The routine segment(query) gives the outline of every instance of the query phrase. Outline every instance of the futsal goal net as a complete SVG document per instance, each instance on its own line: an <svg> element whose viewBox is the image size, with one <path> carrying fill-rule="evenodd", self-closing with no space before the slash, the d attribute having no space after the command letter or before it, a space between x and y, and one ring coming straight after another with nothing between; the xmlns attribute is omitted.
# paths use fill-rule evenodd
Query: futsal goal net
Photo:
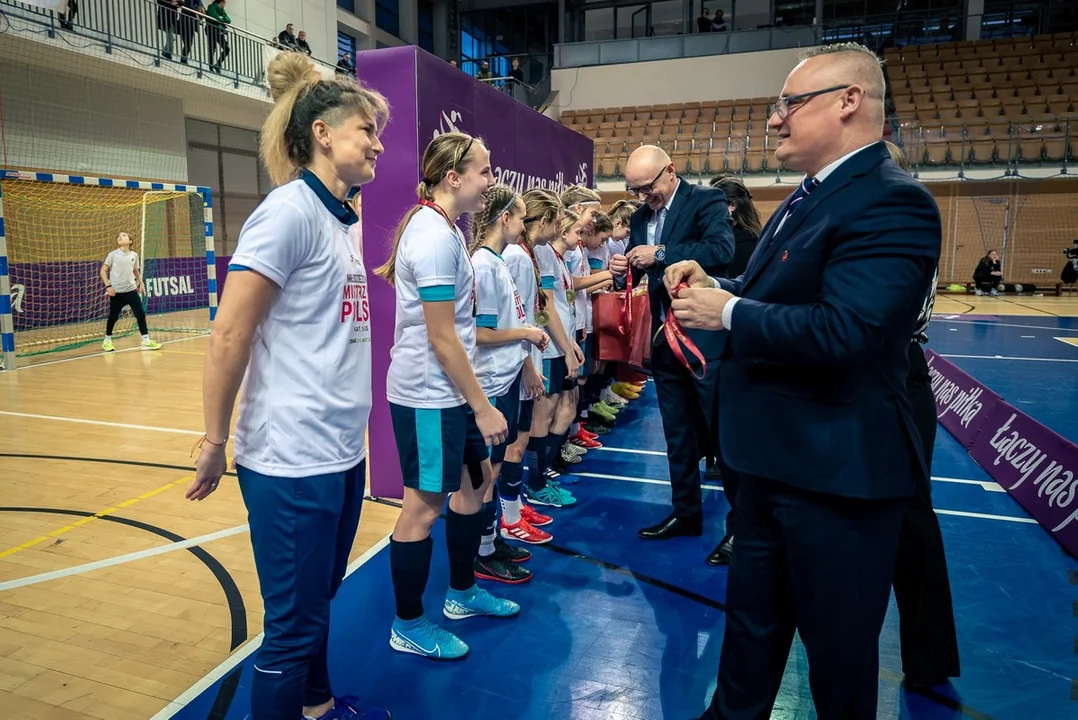
<svg viewBox="0 0 1078 720"><path fill-rule="evenodd" d="M48 352L90 350L102 340L110 303L99 274L107 253L117 248L117 236L122 232L132 237L132 250L138 253L144 286L143 301L151 334L160 341L208 332L217 301L209 188L162 183L0 170L0 331L5 369ZM119 338L138 331L132 314L126 309L112 334Z"/></svg>

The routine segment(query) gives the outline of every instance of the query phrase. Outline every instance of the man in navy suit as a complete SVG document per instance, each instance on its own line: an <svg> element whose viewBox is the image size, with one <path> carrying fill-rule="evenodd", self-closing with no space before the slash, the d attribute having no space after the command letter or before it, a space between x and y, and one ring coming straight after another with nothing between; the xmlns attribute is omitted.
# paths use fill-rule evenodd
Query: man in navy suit
<svg viewBox="0 0 1078 720"><path fill-rule="evenodd" d="M812 49L788 77L767 124L779 141L775 157L789 168L805 172L804 181L769 220L744 274L734 280L713 279L692 262L668 268L664 280L673 293L672 312L684 326L728 331L720 369L720 429L723 460L742 475L737 498L738 532L728 580L727 617L716 691L703 719L756 720L770 717L796 628L808 653L810 687L820 720L872 720L876 717L880 634L887 608L903 516L916 485L927 473L905 388L909 344L941 247L941 220L931 193L892 162L883 140L884 82L878 57L864 47L851 43Z"/></svg>
<svg viewBox="0 0 1078 720"><path fill-rule="evenodd" d="M694 185L678 178L669 155L658 146L641 146L632 153L625 167L626 191L642 199L644 204L630 217L630 243L625 256L614 255L608 267L616 277L624 276L631 264L635 284L647 274L652 317L652 344L651 365L667 445L673 510L664 521L638 531L641 539L665 539L682 535L701 536L703 521L699 459L715 454L717 378L716 365L723 346L720 333L693 330L687 333L707 363L707 373L695 355L684 354L694 369L685 368L660 331L671 300L662 280L667 266L690 259L713 275L723 275L734 253L734 240L726 196L720 189Z"/></svg>

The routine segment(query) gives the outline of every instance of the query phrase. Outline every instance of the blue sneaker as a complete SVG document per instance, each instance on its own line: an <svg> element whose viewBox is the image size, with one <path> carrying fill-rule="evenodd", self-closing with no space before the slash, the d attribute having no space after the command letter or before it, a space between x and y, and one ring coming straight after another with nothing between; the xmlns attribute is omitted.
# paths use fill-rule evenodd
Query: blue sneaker
<svg viewBox="0 0 1078 720"><path fill-rule="evenodd" d="M520 605L512 601L498 598L476 585L466 591L459 591L449 588L443 610L443 615L452 620L462 620L470 617L485 616L496 618L508 618L518 615L521 609Z"/></svg>
<svg viewBox="0 0 1078 720"><path fill-rule="evenodd" d="M380 709L362 707L358 697L352 696L344 696L335 699L335 707L317 720L391 720L391 716L388 711Z"/></svg>
<svg viewBox="0 0 1078 720"><path fill-rule="evenodd" d="M451 633L436 625L424 616L415 620L405 621L395 618L392 625L390 643L391 648L400 652L415 654L437 660L455 660L463 658L469 651L468 645Z"/></svg>

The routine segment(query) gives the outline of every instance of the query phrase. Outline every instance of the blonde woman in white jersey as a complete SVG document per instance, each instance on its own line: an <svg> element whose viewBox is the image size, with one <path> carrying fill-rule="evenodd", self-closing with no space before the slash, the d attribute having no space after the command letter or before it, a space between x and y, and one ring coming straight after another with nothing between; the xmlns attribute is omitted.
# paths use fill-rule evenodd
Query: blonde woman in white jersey
<svg viewBox="0 0 1078 720"><path fill-rule="evenodd" d="M358 218L347 203L349 188L371 182L382 147L379 137L389 116L385 98L340 75L324 81L306 55L282 52L268 65L268 80L275 103L261 131L261 153L270 176L277 186L243 225L207 351L203 382L205 425L196 478L186 497L201 501L216 489L226 467L225 451L234 401L242 383L234 458L249 521L254 558L265 609L263 641L255 661L251 693L251 720L389 720L388 711L361 708L355 697L333 697L326 658L331 601L342 580L359 520L365 481L365 431L371 405L370 312L362 253L349 232Z"/></svg>
<svg viewBox="0 0 1078 720"><path fill-rule="evenodd" d="M505 484L500 475L507 448L516 441L520 411L521 389L530 397L543 393L543 378L532 362L530 349L545 349L550 339L540 328L529 324L527 310L502 253L518 244L523 233L526 208L520 197L507 185L496 185L487 193L486 208L471 217L472 242L469 248L475 270L478 296L476 374L489 400L507 419L508 435L505 441L491 448L492 473L495 479L484 498L485 528L475 566L476 578L520 585L532 578L531 572L519 566L524 550L502 543L497 546L499 520L494 496L496 487L508 506L517 509L515 516L509 510L510 524L503 518L500 524L504 536L534 544L549 542L552 536L536 527L551 523L553 519L519 503L520 477L516 477L515 487Z"/></svg>
<svg viewBox="0 0 1078 720"><path fill-rule="evenodd" d="M390 563L397 607L389 641L394 650L442 660L459 659L468 653L468 645L424 616L422 597L429 575L432 550L431 529L449 498L445 524L451 584L441 611L452 621L483 615L502 618L518 615L518 604L497 598L475 584L474 563L483 530L482 501L493 478L487 447L503 443L509 431L506 419L488 400L473 370L476 350L477 282L464 237L455 224L462 214L482 211L487 191L494 185L489 152L481 141L463 133L447 133L432 140L422 158L419 205L406 215L398 229L389 260L376 272L394 286L396 295L396 329L387 381L387 393L405 489L402 510L390 541Z"/></svg>

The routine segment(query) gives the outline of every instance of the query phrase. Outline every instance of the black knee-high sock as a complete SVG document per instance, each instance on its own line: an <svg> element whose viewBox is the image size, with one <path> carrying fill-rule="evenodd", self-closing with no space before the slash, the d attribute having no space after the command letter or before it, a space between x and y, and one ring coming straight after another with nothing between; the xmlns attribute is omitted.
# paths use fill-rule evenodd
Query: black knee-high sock
<svg viewBox="0 0 1078 720"><path fill-rule="evenodd" d="M484 516L482 511L469 515L461 515L447 507L445 527L450 570L450 587L459 591L466 591L475 585L474 568L474 561L477 555L483 530Z"/></svg>
<svg viewBox="0 0 1078 720"><path fill-rule="evenodd" d="M481 511L483 518L483 531L478 552L479 557L486 557L494 553L493 539L496 535L497 529L499 499L496 491L492 502L485 502Z"/></svg>
<svg viewBox="0 0 1078 720"><path fill-rule="evenodd" d="M397 617L405 621L417 619L423 615L422 596L428 580L433 545L431 537L412 542L400 542L391 538L390 548L391 574L395 593Z"/></svg>
<svg viewBox="0 0 1078 720"><path fill-rule="evenodd" d="M545 436L540 438L530 437L525 455L528 462L528 488L533 491L538 491L544 488L547 483L544 473L546 469L545 459L547 454L547 446L548 438Z"/></svg>
<svg viewBox="0 0 1078 720"><path fill-rule="evenodd" d="M548 436L549 443L548 448L549 466L553 466L561 463L561 457L560 450L567 440L568 436L568 429L561 434Z"/></svg>
<svg viewBox="0 0 1078 720"><path fill-rule="evenodd" d="M498 481L498 493L503 501L508 502L513 502L519 499L521 482L523 473L522 463L516 462L505 461L502 465Z"/></svg>

